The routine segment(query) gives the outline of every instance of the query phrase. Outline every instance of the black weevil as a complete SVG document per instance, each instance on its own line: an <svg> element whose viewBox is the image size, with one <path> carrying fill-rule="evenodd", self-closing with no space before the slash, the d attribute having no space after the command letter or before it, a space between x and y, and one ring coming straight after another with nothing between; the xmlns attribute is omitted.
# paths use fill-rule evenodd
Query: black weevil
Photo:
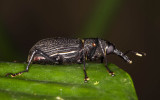
<svg viewBox="0 0 160 100"><path fill-rule="evenodd" d="M26 70L13 74L12 73L8 73L6 76L10 75L13 77L29 71L29 67L31 63L31 62L36 63L58 64L69 63L83 63L84 65L84 69L83 67L85 77L85 81L86 83L89 79L86 72L85 62L86 58L88 60L95 60L100 59L102 63L104 58L105 63L105 67L106 67L108 72L113 76L114 76L114 73L108 68L107 64L107 60L106 55L111 54L115 54L119 56L125 60L127 62L131 64L132 62L126 55L126 54L131 53L133 53L138 56L142 56L146 54L144 53L140 53L130 50L125 53L123 53L117 49L115 47L113 44L107 41L97 38L88 38L84 39L70 38L49 38L41 40L38 42L30 49L28 57L28 66L27 64Z"/></svg>

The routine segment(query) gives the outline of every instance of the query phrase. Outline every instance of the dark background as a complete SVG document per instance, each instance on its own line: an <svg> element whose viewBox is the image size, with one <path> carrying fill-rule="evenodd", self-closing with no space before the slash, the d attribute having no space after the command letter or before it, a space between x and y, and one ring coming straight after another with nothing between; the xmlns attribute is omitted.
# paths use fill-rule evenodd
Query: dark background
<svg viewBox="0 0 160 100"><path fill-rule="evenodd" d="M160 67L158 66L159 45L158 34L160 31L160 20L159 3L154 1L148 0L135 0L131 1L125 0L71 0L56 0L41 2L43 1L35 1L29 0L23 1L19 1L1 0L0 3L0 58L1 61L12 61L16 60L22 62L26 61L29 49L33 46L34 43L41 39L51 37L97 37L105 39L110 41L114 43L119 50L124 51L131 49L138 51L142 51L147 53L146 57L141 58L130 55L134 63L131 65L125 63L121 59L114 55L110 55L108 58L109 62L111 62L117 65L129 73L133 79L138 97L141 100L150 100L158 98L160 81L159 74Z"/></svg>

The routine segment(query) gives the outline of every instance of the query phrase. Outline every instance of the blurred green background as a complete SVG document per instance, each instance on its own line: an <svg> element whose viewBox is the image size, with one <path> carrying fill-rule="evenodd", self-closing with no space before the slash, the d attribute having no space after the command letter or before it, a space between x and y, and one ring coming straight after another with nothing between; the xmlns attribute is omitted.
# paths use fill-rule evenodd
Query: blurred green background
<svg viewBox="0 0 160 100"><path fill-rule="evenodd" d="M63 0L41 1L34 1L28 0L24 1L20 1L1 0L0 3L0 61L15 61L22 62L26 61L29 49L39 40L44 38L53 37L76 37L80 38L93 37L104 38L102 39L108 40L114 43L119 50L124 51L131 49L138 51L143 51L147 53L147 56L141 59L137 57L130 55L134 63L132 65L128 65L115 55L109 55L108 58L109 62L111 62L119 66L119 67L124 66L122 69L126 70L132 77L134 82L138 97L141 100L150 100L158 97L160 80L158 77L158 75L160 68L157 63L158 61L158 55L159 47L158 34L160 31L159 27L160 25L160 17L158 9L158 2L147 0L136 0L132 1L124 0Z"/></svg>

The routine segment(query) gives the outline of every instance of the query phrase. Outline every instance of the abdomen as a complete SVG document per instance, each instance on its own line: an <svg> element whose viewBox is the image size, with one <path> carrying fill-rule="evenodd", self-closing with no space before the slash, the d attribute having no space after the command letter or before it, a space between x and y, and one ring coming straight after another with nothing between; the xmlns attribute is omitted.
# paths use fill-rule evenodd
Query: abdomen
<svg viewBox="0 0 160 100"><path fill-rule="evenodd" d="M72 63L76 62L80 60L82 55L82 41L80 39L68 38L47 38L49 39L45 39L41 40L38 42L31 48L29 56L35 49L36 49L41 51L46 54L46 55L52 59L53 59L53 62L51 63L57 63L57 60L56 62L57 57L60 57L61 62L63 63L67 63L71 62ZM40 62L41 60L45 62L45 59L47 63L47 59L39 54L36 54L34 59L33 62ZM35 59L37 58L41 58L39 59Z"/></svg>

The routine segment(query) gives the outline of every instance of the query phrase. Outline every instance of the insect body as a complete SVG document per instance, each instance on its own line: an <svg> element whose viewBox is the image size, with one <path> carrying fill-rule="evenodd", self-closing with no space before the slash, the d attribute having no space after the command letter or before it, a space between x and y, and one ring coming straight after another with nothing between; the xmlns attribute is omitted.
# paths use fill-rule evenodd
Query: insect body
<svg viewBox="0 0 160 100"><path fill-rule="evenodd" d="M83 63L84 65L84 69L83 67L85 77L84 79L86 83L89 79L87 75L86 70L85 60L95 60L100 59L103 63L103 60L104 58L105 66L110 74L114 77L114 73L108 68L107 64L107 60L106 56L109 54L115 54L119 56L129 63L132 63L132 61L125 55L130 52L135 54L138 56L146 55L144 53L140 54L141 53L135 52L130 50L125 53L123 53L117 49L115 47L112 43L106 41L98 38L88 38L84 39L68 38L49 38L41 40L38 42L30 49L28 57L28 64L25 70L18 73L12 74L13 73L8 73L7 76L10 75L13 77L23 73L26 72L28 72L31 62L36 63L58 64L69 63Z"/></svg>

